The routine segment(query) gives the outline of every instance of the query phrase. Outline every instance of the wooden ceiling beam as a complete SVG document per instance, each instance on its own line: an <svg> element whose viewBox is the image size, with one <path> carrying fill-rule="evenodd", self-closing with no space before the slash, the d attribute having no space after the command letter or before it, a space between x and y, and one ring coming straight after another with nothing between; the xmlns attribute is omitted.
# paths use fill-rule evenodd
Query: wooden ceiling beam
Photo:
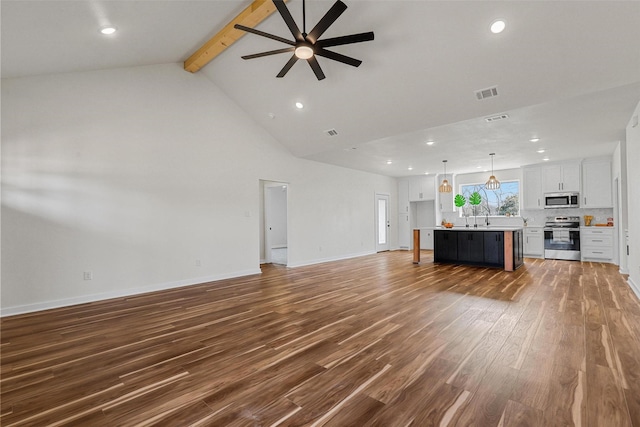
<svg viewBox="0 0 640 427"><path fill-rule="evenodd" d="M221 30L194 53L184 62L184 70L194 73L198 71L241 37L247 33L234 28L234 24L240 24L248 27L253 28L277 10L272 0L254 0L251 4L238 15Z"/></svg>

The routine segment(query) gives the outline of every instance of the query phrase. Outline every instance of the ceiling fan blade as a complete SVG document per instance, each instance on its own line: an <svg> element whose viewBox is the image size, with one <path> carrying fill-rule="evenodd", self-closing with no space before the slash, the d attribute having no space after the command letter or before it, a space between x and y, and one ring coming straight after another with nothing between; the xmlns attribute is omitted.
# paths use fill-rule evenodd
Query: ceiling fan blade
<svg viewBox="0 0 640 427"><path fill-rule="evenodd" d="M315 44L320 36L325 32L328 28L347 8L347 7L342 1L338 0L334 4L329 10L321 19L306 37L310 43Z"/></svg>
<svg viewBox="0 0 640 427"><path fill-rule="evenodd" d="M295 46L296 42L281 37L260 31L253 28L248 27L238 24L234 24L234 28L251 33L258 35L278 41L294 46Z"/></svg>
<svg viewBox="0 0 640 427"><path fill-rule="evenodd" d="M297 61L298 57L294 54L281 70L276 77L281 78L285 76L286 74Z"/></svg>
<svg viewBox="0 0 640 427"><path fill-rule="evenodd" d="M304 38L302 34L285 4L283 0L273 0L273 2L292 34L297 41L304 41Z"/></svg>
<svg viewBox="0 0 640 427"><path fill-rule="evenodd" d="M320 40L317 41L315 45L322 48L342 45L363 42L374 40L374 32L368 32L366 33L362 33L332 38Z"/></svg>
<svg viewBox="0 0 640 427"><path fill-rule="evenodd" d="M316 76L318 80L322 80L326 77L325 76L315 56L310 57L312 58L307 59L307 61L311 67Z"/></svg>
<svg viewBox="0 0 640 427"><path fill-rule="evenodd" d="M267 56L277 54L288 52L292 52L296 49L293 47L289 47L291 48L286 48L259 53L248 55L242 56L241 58L246 60L251 59Z"/></svg>
<svg viewBox="0 0 640 427"><path fill-rule="evenodd" d="M316 49L315 55L324 57L356 67L358 67L363 61L324 49Z"/></svg>

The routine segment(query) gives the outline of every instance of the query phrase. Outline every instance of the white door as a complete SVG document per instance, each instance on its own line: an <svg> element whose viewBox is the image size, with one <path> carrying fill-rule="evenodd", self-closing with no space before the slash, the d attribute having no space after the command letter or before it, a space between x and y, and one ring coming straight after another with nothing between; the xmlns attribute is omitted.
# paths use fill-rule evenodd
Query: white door
<svg viewBox="0 0 640 427"><path fill-rule="evenodd" d="M389 216L389 196L384 194L376 194L376 252L387 251L390 249L389 240L389 229L390 225Z"/></svg>

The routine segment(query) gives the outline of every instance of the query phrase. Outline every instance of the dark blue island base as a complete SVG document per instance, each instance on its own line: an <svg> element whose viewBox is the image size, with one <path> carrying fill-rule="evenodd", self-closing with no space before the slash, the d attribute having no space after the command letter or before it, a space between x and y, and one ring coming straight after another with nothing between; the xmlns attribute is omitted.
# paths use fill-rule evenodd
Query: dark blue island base
<svg viewBox="0 0 640 427"><path fill-rule="evenodd" d="M435 229L434 234L434 262L470 265L502 268L506 271L514 271L523 264L523 228L485 228L479 229L459 228L451 229ZM414 264L416 261L416 256L414 251ZM414 238L416 233L420 230L414 230Z"/></svg>

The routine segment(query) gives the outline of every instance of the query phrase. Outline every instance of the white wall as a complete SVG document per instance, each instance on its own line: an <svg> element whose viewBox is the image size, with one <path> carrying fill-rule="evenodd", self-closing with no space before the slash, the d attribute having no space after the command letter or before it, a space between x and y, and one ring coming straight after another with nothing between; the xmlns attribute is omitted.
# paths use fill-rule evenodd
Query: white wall
<svg viewBox="0 0 640 427"><path fill-rule="evenodd" d="M640 104L639 102L626 129L627 171L627 192L628 218L633 220L628 220L629 240L630 252L627 260L629 273L629 283L636 293L640 298L640 222L636 219L640 218L640 168L637 167L640 163L640 124L637 124L640 113Z"/></svg>
<svg viewBox="0 0 640 427"><path fill-rule="evenodd" d="M260 179L289 183L289 265L299 265L375 252L374 193L379 192L392 194L392 205L397 202L395 179L294 158L250 119L203 75L186 73L178 64L2 80L2 314L5 315L259 272L260 244ZM83 281L83 271L92 271L93 280ZM397 223L396 209L392 209L391 225ZM397 242L396 228L392 228L391 242Z"/></svg>

